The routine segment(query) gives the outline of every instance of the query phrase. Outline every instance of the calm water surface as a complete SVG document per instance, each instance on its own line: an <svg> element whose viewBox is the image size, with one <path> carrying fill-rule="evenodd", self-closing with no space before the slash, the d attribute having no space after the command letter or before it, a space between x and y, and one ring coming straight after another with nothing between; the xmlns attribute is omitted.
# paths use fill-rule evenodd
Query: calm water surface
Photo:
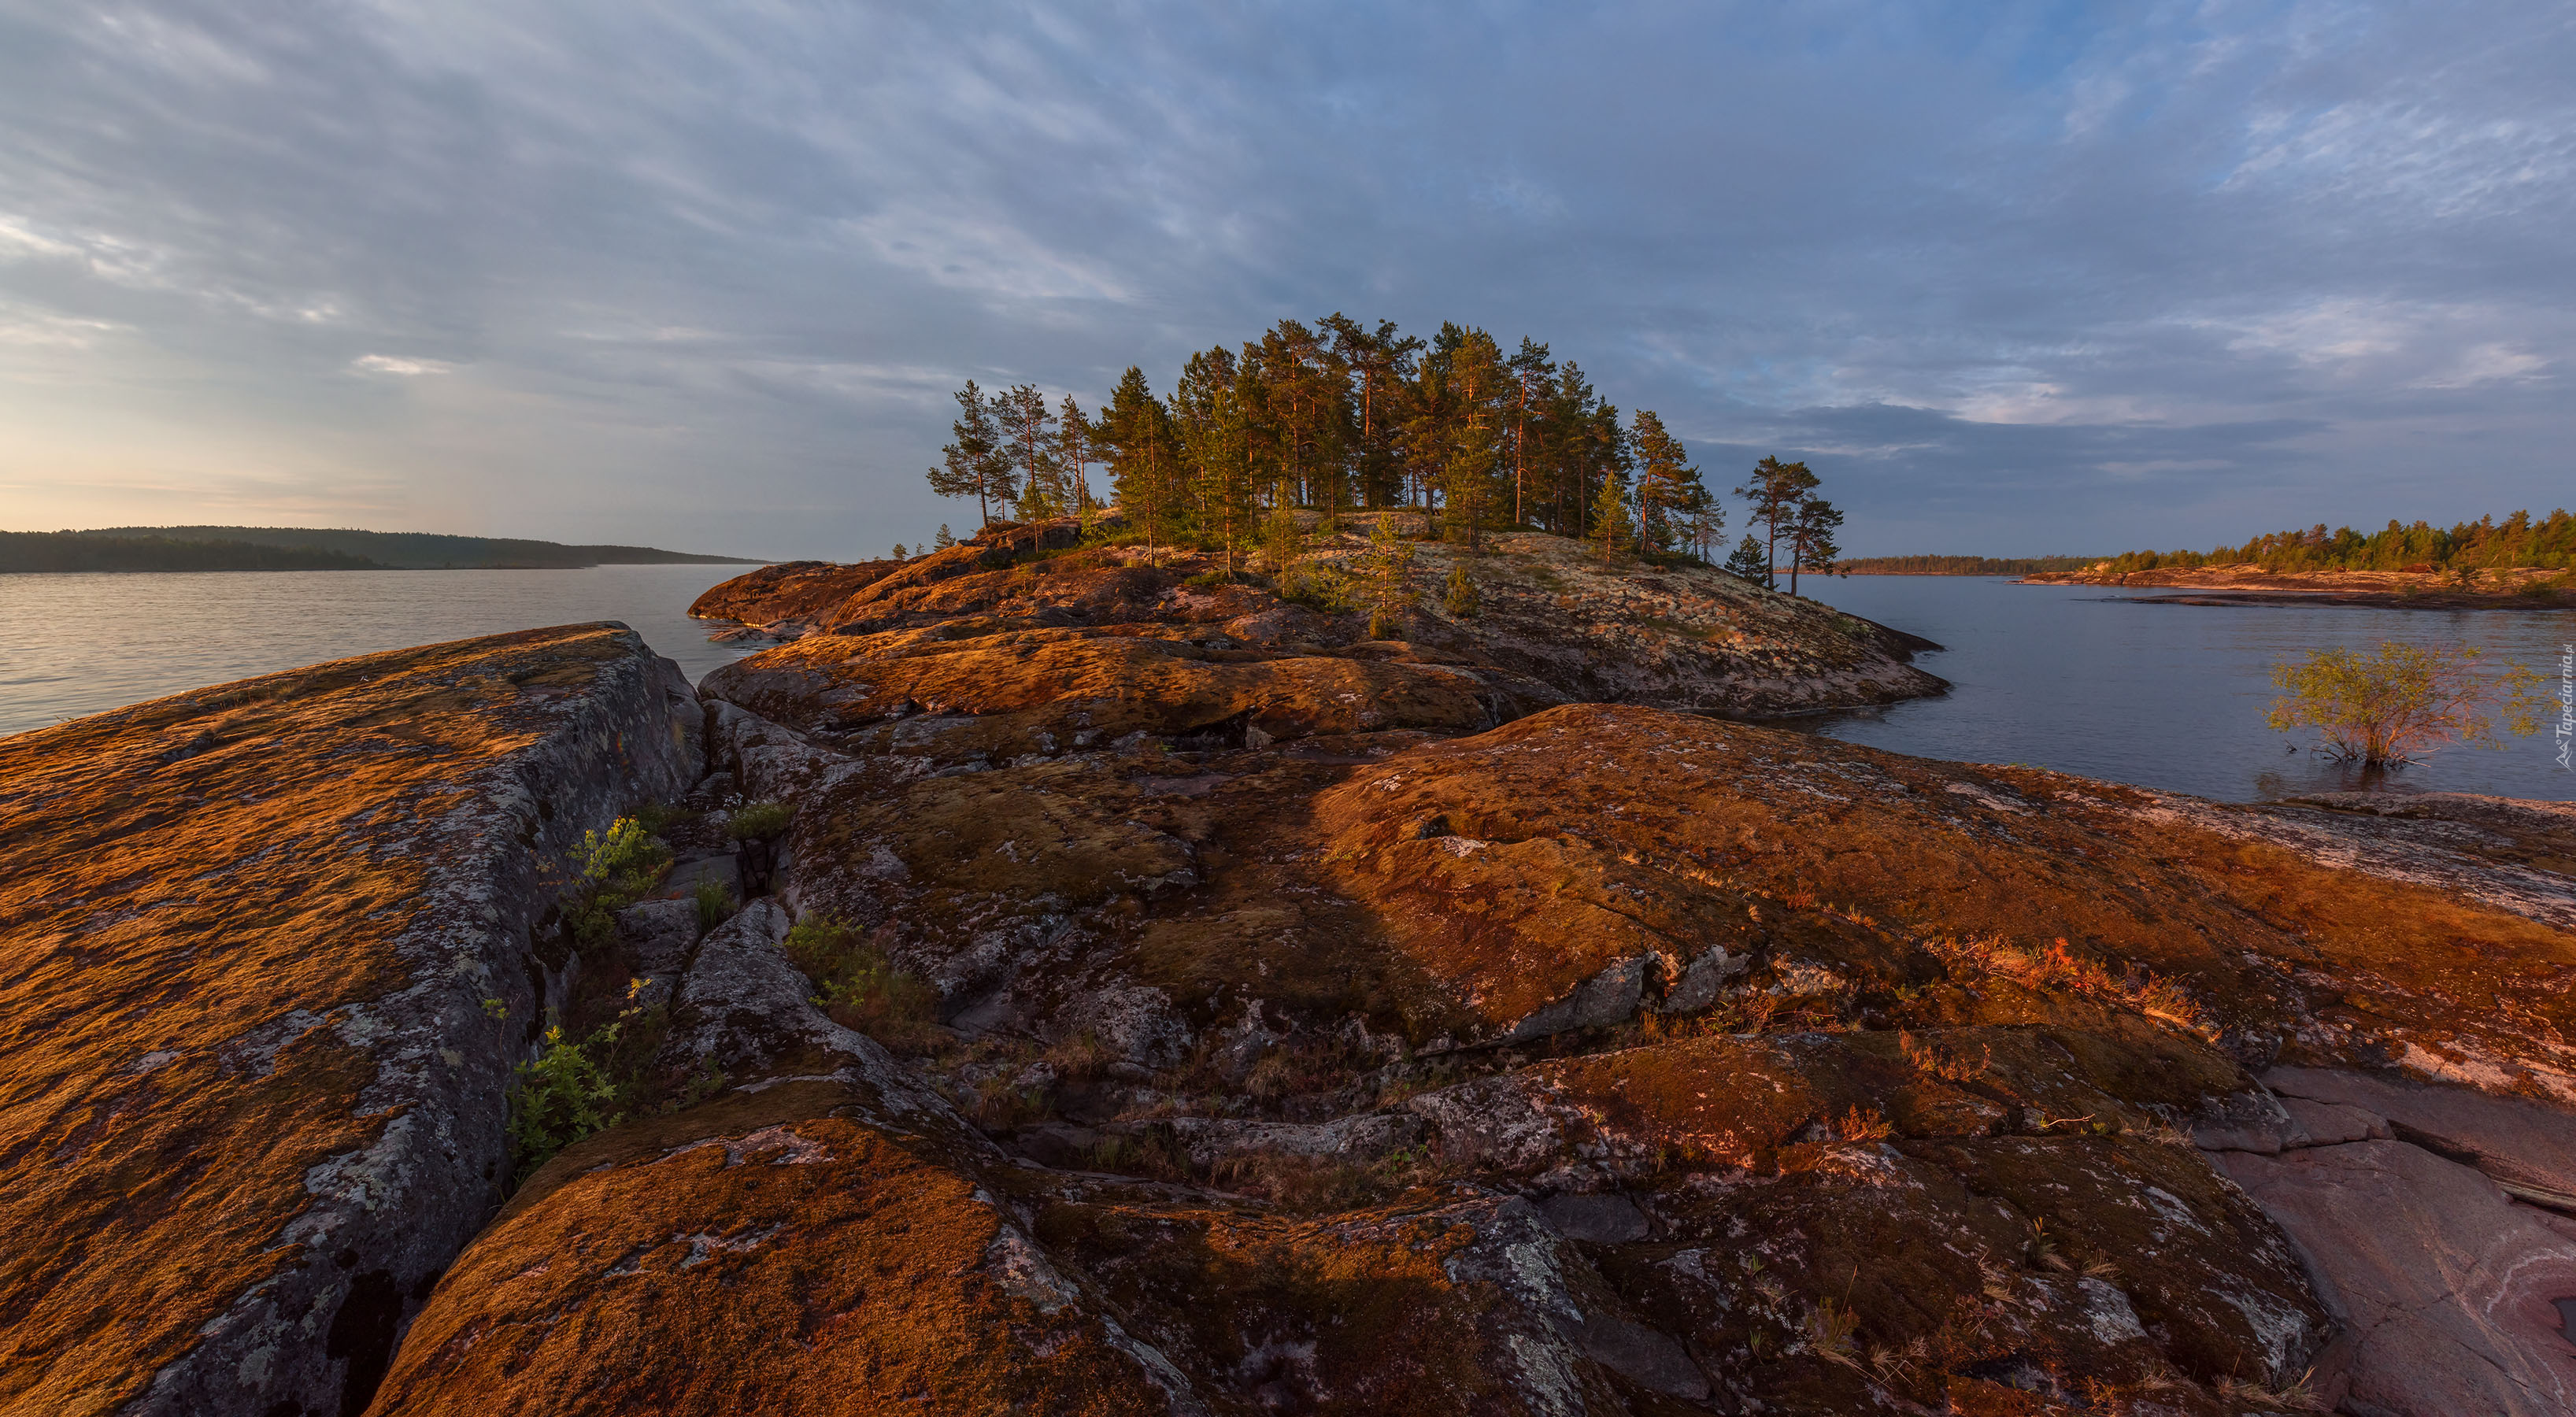
<svg viewBox="0 0 2576 1417"><path fill-rule="evenodd" d="M2247 800L2350 786L2466 791L2576 801L2576 774L2559 768L2547 732L2498 751L2453 749L2373 783L2297 752L2263 726L2270 663L2327 645L2368 646L2385 639L2481 645L2492 658L2524 661L2554 680L2562 649L2576 638L2576 612L2444 612L2341 607L2215 607L2145 604L2099 587L2028 587L1988 578L1859 577L1801 582L1818 600L1947 645L1917 662L1956 685L1951 694L1874 711L1827 716L1801 725L1849 741L1929 757L2037 766L2224 799ZM346 656L501 631L602 619L624 621L695 679L746 651L705 641L706 625L684 614L700 591L747 568L736 566L613 566L579 570L0 575L0 734L192 689Z"/></svg>
<svg viewBox="0 0 2576 1417"><path fill-rule="evenodd" d="M598 620L621 620L695 679L744 652L705 641L706 625L686 618L686 608L704 589L752 568L741 565L650 565L561 570L458 570L0 575L0 735L206 686L343 657L498 632Z"/></svg>
<svg viewBox="0 0 2576 1417"><path fill-rule="evenodd" d="M1838 608L1943 643L1946 652L1917 655L1916 664L1953 682L1951 694L1868 712L1829 716L1813 725L1829 736L1914 755L1991 763L2018 763L2228 800L2252 800L2351 787L2472 792L2563 801L2576 800L2576 773L2558 767L2549 728L2500 750L2450 748L2374 781L2287 747L2289 740L2263 726L2272 663L2331 646L2370 647L2386 640L2480 646L2488 663L2519 660L2557 684L2561 656L2576 639L2576 611L2436 611L2327 606L2202 606L2139 603L2132 595L2100 587L2023 586L1995 578L1857 576L1801 580L1800 590Z"/></svg>

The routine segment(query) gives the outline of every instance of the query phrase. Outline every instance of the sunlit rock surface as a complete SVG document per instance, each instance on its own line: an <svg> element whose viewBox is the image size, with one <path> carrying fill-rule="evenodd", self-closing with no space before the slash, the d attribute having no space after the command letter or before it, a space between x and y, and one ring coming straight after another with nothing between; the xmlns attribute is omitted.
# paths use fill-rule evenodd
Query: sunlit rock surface
<svg viewBox="0 0 2576 1417"><path fill-rule="evenodd" d="M675 881L738 881L759 897L717 921L670 883L568 972L671 1001L660 1065L704 1084L565 1150L525 1182L399 1322L376 1412L1966 1413L2562 1412L2559 1299L2576 1300L2576 1087L2563 820L2524 803L2219 805L2035 771L1931 762L1688 712L1914 689L1894 644L1781 598L1694 578L1675 591L1504 546L1472 619L1417 610L1398 641L1247 585L1191 586L1168 569L1064 547L1042 526L795 593L826 608L762 617L759 584L730 591L742 617L794 637L705 683L705 777L671 786ZM1765 661L1648 620L1789 634ZM810 974L823 937L867 953L864 988ZM1581 611L1507 608L1544 570ZM33 1348L17 1370L82 1372Z"/></svg>
<svg viewBox="0 0 2576 1417"><path fill-rule="evenodd" d="M620 626L573 626L337 661L0 739L0 991L0 1335L0 1409L13 1413L334 1413L365 1403L409 1314L503 1195L504 1081L573 966L541 925L562 891L566 850L623 808L680 791L698 774L701 713L684 679Z"/></svg>

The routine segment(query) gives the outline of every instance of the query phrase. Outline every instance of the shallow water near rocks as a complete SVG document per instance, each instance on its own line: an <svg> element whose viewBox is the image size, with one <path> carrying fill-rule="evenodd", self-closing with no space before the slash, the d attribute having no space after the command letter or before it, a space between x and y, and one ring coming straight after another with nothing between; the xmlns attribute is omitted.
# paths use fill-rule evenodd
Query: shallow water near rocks
<svg viewBox="0 0 2576 1417"><path fill-rule="evenodd" d="M2576 800L2576 774L2559 766L2549 726L2498 751L2451 747L2420 763L2369 776L2289 748L2291 741L2265 727L2272 663L2332 646L2367 648L2385 640L2478 645L2491 665L2518 660L2557 685L2561 657L2576 640L2576 611L2427 611L2345 606L2217 606L2137 603L2136 594L2095 586L2024 586L1999 577L1857 576L1801 579L1800 592L1843 610L1942 643L1945 651L1917 655L1917 665L1954 683L1948 696L1794 721L1833 738L1920 756L2033 766L2225 800L2252 801L2330 790L2453 791L2561 801Z"/></svg>
<svg viewBox="0 0 2576 1417"><path fill-rule="evenodd" d="M606 565L574 570L440 570L0 575L0 734L18 732L196 688L344 657L492 633L588 621L618 620L638 631L657 652L676 661L692 681L757 647L709 644L704 623L688 619L687 607L706 588L751 569L748 565Z"/></svg>
<svg viewBox="0 0 2576 1417"><path fill-rule="evenodd" d="M2458 791L2576 801L2576 773L2558 767L2548 731L2498 751L2456 749L2372 780L2299 752L2262 725L2271 662L2329 645L2367 646L2383 639L2471 643L2555 677L2563 647L2576 639L2576 612L2420 611L2349 607L2223 607L2132 603L2134 596L2098 587L2019 586L2000 578L1857 577L1801 579L1801 591L1837 607L1944 644L1916 661L1956 686L1944 697L1788 722L1837 738L1919 756L2034 766L2235 801L2357 787ZM487 633L599 619L622 620L694 679L763 646L713 644L685 610L700 592L748 567L683 565L549 570L0 575L0 733L11 733L190 689L341 657Z"/></svg>

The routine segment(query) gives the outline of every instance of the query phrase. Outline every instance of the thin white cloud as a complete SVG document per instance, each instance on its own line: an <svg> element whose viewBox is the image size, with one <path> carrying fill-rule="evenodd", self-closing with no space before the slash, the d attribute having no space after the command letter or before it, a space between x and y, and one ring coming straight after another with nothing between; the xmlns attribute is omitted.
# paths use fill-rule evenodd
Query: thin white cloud
<svg viewBox="0 0 2576 1417"><path fill-rule="evenodd" d="M404 377L447 374L457 367L452 363L435 360L368 354L352 360L350 368L365 373Z"/></svg>

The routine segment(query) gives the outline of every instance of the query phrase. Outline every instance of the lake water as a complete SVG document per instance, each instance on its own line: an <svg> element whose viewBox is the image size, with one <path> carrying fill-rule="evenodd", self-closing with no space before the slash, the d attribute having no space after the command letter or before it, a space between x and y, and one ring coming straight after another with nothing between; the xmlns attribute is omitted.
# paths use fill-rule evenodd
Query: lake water
<svg viewBox="0 0 2576 1417"><path fill-rule="evenodd" d="M621 565L572 570L444 570L0 575L0 735L214 684L348 656L505 631L599 620L624 622L695 679L748 651L706 642L707 624L689 619L685 610L704 589L752 569L745 565Z"/></svg>
<svg viewBox="0 0 2576 1417"><path fill-rule="evenodd" d="M1802 581L1801 590L1840 608L1945 644L1917 662L1956 685L1950 695L1796 724L1869 746L1932 757L2030 765L2237 801L2360 785L2576 800L2576 775L2557 766L2548 732L2498 751L2451 749L2375 784L2299 752L2263 726L2270 663L2328 645L2367 646L2384 639L2473 644L2554 677L2563 645L2576 640L2576 612L2424 611L2343 607L2217 607L2145 604L2101 587L2027 587L1989 578L1858 577ZM191 689L350 655L514 629L612 618L630 625L695 679L748 651L710 643L685 608L704 590L746 566L602 566L583 570L0 575L0 734Z"/></svg>
<svg viewBox="0 0 2576 1417"><path fill-rule="evenodd" d="M2290 740L2264 727L2271 664L2326 647L2368 648L2386 640L2479 646L2489 666L2508 659L2528 664L2554 686L2576 630L2572 611L2442 611L2340 606L2211 606L2139 603L2135 594L2099 587L2017 585L2001 578L1857 576L1801 579L1800 591L1842 610L1940 642L1947 650L1917 655L1917 665L1954 683L1950 695L1810 721L1827 736L1920 756L1995 763L2019 763L2227 800L2256 800L2352 787L2472 792L2563 801L2576 800L2576 774L2558 766L2550 728L2496 751L2453 747L2372 780L2304 752L2284 751Z"/></svg>

